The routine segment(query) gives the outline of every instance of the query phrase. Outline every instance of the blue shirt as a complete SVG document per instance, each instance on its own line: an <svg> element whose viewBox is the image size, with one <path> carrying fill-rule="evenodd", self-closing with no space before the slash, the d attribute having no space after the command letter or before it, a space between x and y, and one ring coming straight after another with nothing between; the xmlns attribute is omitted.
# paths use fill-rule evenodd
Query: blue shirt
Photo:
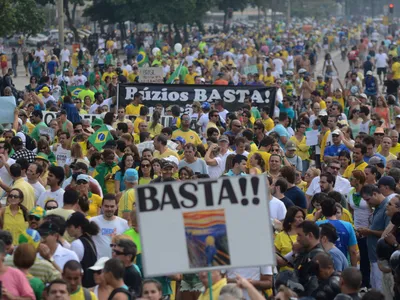
<svg viewBox="0 0 400 300"><path fill-rule="evenodd" d="M280 110L280 112L285 112L287 113L289 118L292 120L293 120L295 116L295 112L294 112L293 108L289 107L288 108L284 107L282 103L279 103L279 106L278 106Z"/></svg>
<svg viewBox="0 0 400 300"><path fill-rule="evenodd" d="M334 156L338 157L340 152L343 150L345 150L349 152L349 153L351 152L344 144L336 145L332 144L332 145L325 148L324 152L324 156L329 156L336 157Z"/></svg>
<svg viewBox="0 0 400 300"><path fill-rule="evenodd" d="M241 174L236 175L231 168L227 173L224 174L224 176L232 177L233 176L246 176L247 174L243 172L239 173Z"/></svg>
<svg viewBox="0 0 400 300"><path fill-rule="evenodd" d="M308 208L307 207L307 202L304 193L296 186L294 186L290 188L284 193L285 196L291 200L294 204L295 205L304 209Z"/></svg>
<svg viewBox="0 0 400 300"><path fill-rule="evenodd" d="M58 67L58 63L55 61L49 61L47 65L48 70L50 75L53 74L57 73L56 72L56 68Z"/></svg>
<svg viewBox="0 0 400 300"><path fill-rule="evenodd" d="M333 260L334 266L335 271L340 272L341 272L346 268L348 267L348 261L344 254L336 247L333 247L332 249L328 251L331 256Z"/></svg>
<svg viewBox="0 0 400 300"><path fill-rule="evenodd" d="M122 175L121 171L117 171L115 175L115 180L119 181L120 183L120 190L121 192L125 190L126 188L125 189L124 175Z"/></svg>
<svg viewBox="0 0 400 300"><path fill-rule="evenodd" d="M386 197L378 207L376 207L373 213L370 227L368 228L371 230L382 231L386 228L390 221L390 218L386 214L386 207L389 201L390 200ZM368 254L370 262L377 262L376 248L379 237L372 235L367 235L367 242Z"/></svg>
<svg viewBox="0 0 400 300"><path fill-rule="evenodd" d="M356 245L357 243L355 232L351 224L351 223L345 221L339 220L324 220L316 222L318 226L322 224L329 223L333 225L336 229L338 235L338 239L335 243L335 245L347 258L348 252L348 247Z"/></svg>
<svg viewBox="0 0 400 300"><path fill-rule="evenodd" d="M290 138L290 136L286 128L281 124L277 124L273 130L274 131L278 133L280 137L286 137L288 141ZM281 141L281 139L278 140L279 144L282 149L285 150L285 143L284 145Z"/></svg>

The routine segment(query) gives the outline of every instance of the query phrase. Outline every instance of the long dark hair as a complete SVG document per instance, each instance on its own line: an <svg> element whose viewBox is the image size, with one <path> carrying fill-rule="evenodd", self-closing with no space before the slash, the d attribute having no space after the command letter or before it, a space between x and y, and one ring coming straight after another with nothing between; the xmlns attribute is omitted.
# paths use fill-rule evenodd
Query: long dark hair
<svg viewBox="0 0 400 300"><path fill-rule="evenodd" d="M289 232L291 228L291 224L294 222L296 214L300 211L303 215L303 220L306 217L304 212L301 207L295 206L291 206L293 207L288 208L285 218L282 225L285 232Z"/></svg>
<svg viewBox="0 0 400 300"><path fill-rule="evenodd" d="M150 129L154 129L156 127L160 120L161 116L160 112L155 110L152 117L152 122L150 126Z"/></svg>
<svg viewBox="0 0 400 300"><path fill-rule="evenodd" d="M152 161L150 161L150 160L146 158L142 158L140 162L139 168L138 170L138 174L139 178L143 178L143 173L141 167L142 162L144 161L148 161L151 167L150 172L150 178L153 179L154 177L154 171L152 165Z"/></svg>
<svg viewBox="0 0 400 300"><path fill-rule="evenodd" d="M123 176L126 170L125 167L125 163L126 159L128 156L132 156L133 160L133 164L131 168L134 168L135 162L135 158L133 153L126 153L128 154L124 154L122 158L120 163L119 164L121 175Z"/></svg>
<svg viewBox="0 0 400 300"><path fill-rule="evenodd" d="M24 199L24 195L22 191L21 190L17 188L12 188L8 194L9 194L13 191L17 191L19 193L20 201L18 205L20 209L21 209L23 213L24 219L26 222L28 219L29 212L28 210L22 203ZM4 220L3 221L4 223Z"/></svg>

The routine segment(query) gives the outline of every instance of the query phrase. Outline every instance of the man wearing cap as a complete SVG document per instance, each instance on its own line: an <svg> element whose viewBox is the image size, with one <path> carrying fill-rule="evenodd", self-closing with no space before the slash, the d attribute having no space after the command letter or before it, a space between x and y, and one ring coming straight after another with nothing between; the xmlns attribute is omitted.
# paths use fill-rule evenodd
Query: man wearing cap
<svg viewBox="0 0 400 300"><path fill-rule="evenodd" d="M134 208L135 204L135 192L134 188L138 183L138 173L134 168L130 168L125 171L124 180L125 188L119 200L118 207L118 216L130 222L130 217L131 213Z"/></svg>
<svg viewBox="0 0 400 300"><path fill-rule="evenodd" d="M28 227L31 229L37 230L42 222L43 219L46 214L46 211L42 208L40 206L36 206L30 210L28 217Z"/></svg>
<svg viewBox="0 0 400 300"><path fill-rule="evenodd" d="M181 126L180 128L175 130L172 135L172 139L176 138L180 135L187 143L191 143L197 146L202 144L201 140L198 134L194 131L190 129L190 124L191 120L189 115L185 113L181 115Z"/></svg>
<svg viewBox="0 0 400 300"><path fill-rule="evenodd" d="M346 150L350 153L351 152L341 141L341 131L338 129L334 129L331 135L332 137L332 145L325 148L324 153L324 160L327 164L330 160L334 159L338 159L339 155L339 154L342 150Z"/></svg>
<svg viewBox="0 0 400 300"><path fill-rule="evenodd" d="M34 123L35 127L32 132L30 136L37 142L39 141L40 137L40 129L43 128L47 128L47 126L43 121L43 114L41 110L34 110L31 115L30 119L33 125Z"/></svg>
<svg viewBox="0 0 400 300"><path fill-rule="evenodd" d="M69 76L69 70L70 69L66 68L62 71L64 72L58 76L59 84L63 86L63 85L70 86L71 84L71 80Z"/></svg>
<svg viewBox="0 0 400 300"><path fill-rule="evenodd" d="M218 140L218 144L211 144L208 149L204 158L205 161L208 167L208 173L211 178L219 178L223 173L225 169L226 160L229 155L234 153L229 149L229 138L225 135L221 135Z"/></svg>
<svg viewBox="0 0 400 300"><path fill-rule="evenodd" d="M151 183L158 183L166 181L175 181L175 179L173 179L174 171L174 170L177 166L170 160L164 159L161 162L161 176L157 177L157 178L152 180Z"/></svg>
<svg viewBox="0 0 400 300"><path fill-rule="evenodd" d="M378 91L378 83L377 79L373 76L373 74L371 70L370 70L366 72L366 75L363 81L363 85L365 89L364 92L367 96L376 96Z"/></svg>
<svg viewBox="0 0 400 300"><path fill-rule="evenodd" d="M50 90L47 86L43 86L42 89L39 90L39 94L40 92L42 96L42 100L46 105L49 101L53 101L51 102L55 103L57 102L54 97L50 94Z"/></svg>

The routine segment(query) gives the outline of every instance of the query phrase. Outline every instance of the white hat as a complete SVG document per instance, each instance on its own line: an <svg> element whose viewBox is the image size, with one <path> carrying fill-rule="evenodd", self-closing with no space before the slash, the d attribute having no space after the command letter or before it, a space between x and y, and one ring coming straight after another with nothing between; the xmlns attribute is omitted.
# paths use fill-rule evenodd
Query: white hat
<svg viewBox="0 0 400 300"><path fill-rule="evenodd" d="M174 163L178 166L179 165L179 161L178 158L175 158L177 157L170 155L172 156L169 156L163 159Z"/></svg>
<svg viewBox="0 0 400 300"><path fill-rule="evenodd" d="M105 257L101 257L101 258L97 260L95 264L91 267L88 268L91 270L96 271L103 270L104 268L105 263L111 258Z"/></svg>
<svg viewBox="0 0 400 300"><path fill-rule="evenodd" d="M359 96L359 98L368 99L367 95L365 93L361 93Z"/></svg>
<svg viewBox="0 0 400 300"><path fill-rule="evenodd" d="M373 75L372 71L367 71L366 75Z"/></svg>
<svg viewBox="0 0 400 300"><path fill-rule="evenodd" d="M322 110L320 111L318 116L328 116L327 112L324 110Z"/></svg>
<svg viewBox="0 0 400 300"><path fill-rule="evenodd" d="M338 129L335 129L332 133L332 135L340 135L341 133L342 132Z"/></svg>

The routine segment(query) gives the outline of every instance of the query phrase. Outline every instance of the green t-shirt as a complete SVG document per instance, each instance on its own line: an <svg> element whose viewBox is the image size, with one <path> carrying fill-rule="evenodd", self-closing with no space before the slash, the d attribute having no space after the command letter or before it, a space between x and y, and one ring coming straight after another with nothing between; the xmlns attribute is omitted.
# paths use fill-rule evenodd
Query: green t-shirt
<svg viewBox="0 0 400 300"><path fill-rule="evenodd" d="M40 128L45 127L45 128L49 127L43 122L41 122L37 124L33 130L31 134L31 137L37 141L39 141L40 137Z"/></svg>
<svg viewBox="0 0 400 300"><path fill-rule="evenodd" d="M92 104L93 103L95 99L94 98L94 92L90 90L89 90L84 89L80 91L78 95L78 98L82 100L83 101L86 96L89 96L91 100Z"/></svg>
<svg viewBox="0 0 400 300"><path fill-rule="evenodd" d="M28 275L27 278L29 281L31 287L34 292L36 299L38 300L42 299L42 295L44 288L45 287L43 281L38 278L31 275Z"/></svg>

